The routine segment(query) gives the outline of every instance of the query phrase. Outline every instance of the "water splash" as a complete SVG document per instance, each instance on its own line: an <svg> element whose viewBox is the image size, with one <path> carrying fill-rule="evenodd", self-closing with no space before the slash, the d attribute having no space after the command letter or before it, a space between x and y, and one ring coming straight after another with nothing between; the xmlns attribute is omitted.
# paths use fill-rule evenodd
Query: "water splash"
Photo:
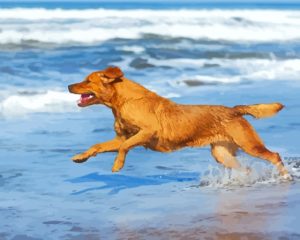
<svg viewBox="0 0 300 240"><path fill-rule="evenodd" d="M200 187L223 188L248 187L261 184L268 184L281 183L287 181L282 177L280 176L277 169L272 165L268 163L262 162L256 162L251 159L246 158L239 159L243 167L251 168L251 172L240 171L231 169L227 169L221 166L209 165L207 170L203 174L200 183ZM295 161L291 161L284 164L293 177L295 181L300 180L300 162Z"/></svg>

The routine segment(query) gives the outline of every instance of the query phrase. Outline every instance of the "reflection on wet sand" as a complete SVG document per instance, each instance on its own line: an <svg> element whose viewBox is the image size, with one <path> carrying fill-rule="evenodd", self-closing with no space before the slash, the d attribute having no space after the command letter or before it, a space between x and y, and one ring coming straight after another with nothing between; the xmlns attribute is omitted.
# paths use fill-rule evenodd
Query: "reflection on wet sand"
<svg viewBox="0 0 300 240"><path fill-rule="evenodd" d="M287 211L287 200L289 193L290 183L283 183L279 185L271 185L254 188L231 189L213 190L217 200L210 203L214 205L215 211L207 215L199 214L203 210L200 203L198 208L192 205L192 209L188 205L185 212L172 213L169 216L149 221L145 220L142 225L136 224L131 225L130 220L126 223L118 224L114 230L117 239L181 239L234 240L243 239L250 240L273 239L299 239L300 235L282 231L278 231L282 223L281 218ZM269 192L265 196L260 193L265 191ZM191 212L198 213L193 215Z"/></svg>
<svg viewBox="0 0 300 240"><path fill-rule="evenodd" d="M243 233L247 232L263 233L271 231L277 231L276 226L285 207L286 199L288 195L290 184L286 183L276 187L276 192L272 195L273 186L267 186L264 190L260 191L253 189L252 190L246 189L239 190L235 192L227 191L219 193L216 214L219 221L220 228L224 231L221 231L226 234L231 233ZM264 191L268 191L267 199L262 193Z"/></svg>

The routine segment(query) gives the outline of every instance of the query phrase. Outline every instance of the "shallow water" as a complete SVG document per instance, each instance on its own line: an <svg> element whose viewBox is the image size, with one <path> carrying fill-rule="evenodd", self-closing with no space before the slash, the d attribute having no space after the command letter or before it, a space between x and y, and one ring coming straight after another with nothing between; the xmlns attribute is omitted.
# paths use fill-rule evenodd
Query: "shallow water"
<svg viewBox="0 0 300 240"><path fill-rule="evenodd" d="M14 15L16 9L0 9L0 157L0 239L220 239L300 239L299 221L300 215L300 155L298 138L300 132L299 73L299 11L290 9L256 10L203 10L193 8L180 13L187 16L183 23L177 10L165 9L144 11L132 9L122 11L115 8L108 10L77 9L80 13L64 9L56 11L45 5L43 9L20 9L17 19ZM94 144L114 137L112 112L103 106L80 109L76 106L77 96L67 93L67 85L81 80L92 71L104 68L111 64L120 66L128 77L142 84L156 92L179 103L190 104L220 104L229 106L279 101L286 106L277 116L267 119L256 120L248 118L270 149L279 152L294 178L294 182L284 182L271 165L261 160L239 153L241 163L252 168L250 176L225 170L214 161L208 148L188 148L172 153L165 154L139 148L130 151L124 168L120 173L112 174L111 169L115 154L111 153L101 154L83 164L76 164L69 160L75 154L83 151ZM191 35L181 31L187 25L202 29L209 28L211 34L200 32ZM121 28L105 29L105 26L117 26L122 21L131 31L123 32ZM85 37L94 32L93 28L107 35L95 34L92 39ZM174 26L173 31L164 32L165 26ZM215 33L220 27L225 35L220 36ZM66 34L60 38L62 31ZM19 34L23 31L29 34Z"/></svg>
<svg viewBox="0 0 300 240"><path fill-rule="evenodd" d="M164 154L138 148L131 151L128 155L125 167L120 173L112 174L110 170L115 156L113 153L101 154L84 164L75 164L70 161L71 156L87 148L94 143L107 140L113 136L111 111L102 106L71 113L40 113L21 118L0 121L1 129L1 171L0 183L1 209L0 221L3 238L8 240L15 236L24 235L41 239L58 239L95 239L99 236L104 238L121 239L133 237L137 239L196 238L199 234L215 239L220 239L247 236L251 239L274 239L284 236L294 240L300 237L298 222L300 212L299 197L299 182L297 177L300 173L299 164L299 143L297 139L300 130L295 113L300 110L297 104L298 86L291 83L280 83L275 87L268 83L258 87L254 84L240 86L198 87L184 97L176 98L176 102L208 102L214 104L220 103L230 105L238 99L250 102L253 96L245 97L246 92L254 94L258 102L265 102L272 97L290 105L273 119L250 120L271 149L279 151L295 177L295 181L291 183L282 181L272 167L261 160L254 159L241 153L239 157L244 164L253 168L250 178L238 173L226 171L215 163L208 148L194 149L185 149L174 153ZM271 88L273 92L268 97L263 90Z"/></svg>

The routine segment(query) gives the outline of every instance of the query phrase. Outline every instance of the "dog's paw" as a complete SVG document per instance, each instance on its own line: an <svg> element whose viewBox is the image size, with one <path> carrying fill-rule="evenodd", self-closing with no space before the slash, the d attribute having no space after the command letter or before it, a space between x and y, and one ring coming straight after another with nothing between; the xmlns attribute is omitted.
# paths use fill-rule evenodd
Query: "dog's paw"
<svg viewBox="0 0 300 240"><path fill-rule="evenodd" d="M286 181L293 181L293 177L288 173L285 173L287 174L282 175L282 179Z"/></svg>
<svg viewBox="0 0 300 240"><path fill-rule="evenodd" d="M112 168L112 172L117 172L121 170L123 168L124 164L122 163L115 162Z"/></svg>
<svg viewBox="0 0 300 240"><path fill-rule="evenodd" d="M251 175L252 171L252 169L251 168L247 166L244 170L247 176Z"/></svg>
<svg viewBox="0 0 300 240"><path fill-rule="evenodd" d="M89 156L89 155L85 153L80 153L82 154L78 154L72 157L72 160L77 163L82 163L88 160Z"/></svg>

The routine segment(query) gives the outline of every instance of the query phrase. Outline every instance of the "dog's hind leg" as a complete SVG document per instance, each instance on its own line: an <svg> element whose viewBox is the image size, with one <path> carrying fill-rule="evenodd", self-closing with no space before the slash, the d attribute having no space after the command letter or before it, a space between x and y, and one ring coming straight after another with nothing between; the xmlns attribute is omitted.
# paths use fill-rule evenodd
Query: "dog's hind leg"
<svg viewBox="0 0 300 240"><path fill-rule="evenodd" d="M211 152L213 156L216 160L217 162L222 164L227 168L231 168L239 170L245 170L246 172L246 169L243 169L238 161L235 156L236 156L236 152L238 148L238 147L236 144L225 141L221 141L219 142L218 142L211 144Z"/></svg>
<svg viewBox="0 0 300 240"><path fill-rule="evenodd" d="M96 144L91 147L86 151L80 154L75 155L72 159L74 162L79 163L85 162L90 157L95 156L99 153L108 152L114 152L118 150L121 145L124 141L121 137L117 137L109 141L97 144Z"/></svg>
<svg viewBox="0 0 300 240"><path fill-rule="evenodd" d="M250 124L243 118L240 118L228 124L227 128L227 132L232 138L235 143L248 154L258 158L264 159L269 161L276 166L280 174L287 179L292 179L284 165L279 154L274 152L272 152L265 147L263 142Z"/></svg>

